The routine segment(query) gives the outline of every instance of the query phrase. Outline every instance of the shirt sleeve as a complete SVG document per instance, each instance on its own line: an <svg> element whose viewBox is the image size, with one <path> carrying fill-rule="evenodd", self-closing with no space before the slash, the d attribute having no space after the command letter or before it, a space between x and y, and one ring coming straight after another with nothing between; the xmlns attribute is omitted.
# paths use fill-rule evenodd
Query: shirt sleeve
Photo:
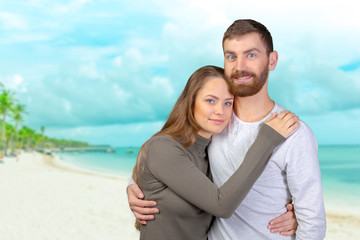
<svg viewBox="0 0 360 240"><path fill-rule="evenodd" d="M242 164L232 176L220 188L215 184L193 164L180 144L167 138L158 138L157 141L149 142L148 154L147 159L150 172L174 192L186 200L203 210L213 215L224 218L230 217L240 203L245 197L253 185L264 169L274 149L286 139L284 137L267 125L263 124L255 141L248 151Z"/></svg>
<svg viewBox="0 0 360 240"><path fill-rule="evenodd" d="M322 186L320 169L318 159L318 148L316 140L310 128L303 123L301 123L302 125L289 140L292 142L290 143L285 157L287 164L286 170L287 174L287 179L290 192L293 198L294 208L298 223L298 227L296 233L296 239L317 240L324 239L326 231L326 226L325 213L323 199Z"/></svg>
<svg viewBox="0 0 360 240"><path fill-rule="evenodd" d="M128 185L127 186L127 187L133 184L136 184L132 176L131 174Z"/></svg>

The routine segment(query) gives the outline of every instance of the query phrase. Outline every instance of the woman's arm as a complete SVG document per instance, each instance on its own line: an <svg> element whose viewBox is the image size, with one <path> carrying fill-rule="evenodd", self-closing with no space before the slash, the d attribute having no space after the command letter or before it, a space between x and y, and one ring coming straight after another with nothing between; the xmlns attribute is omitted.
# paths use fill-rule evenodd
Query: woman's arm
<svg viewBox="0 0 360 240"><path fill-rule="evenodd" d="M149 142L148 155L147 163L149 170L155 177L166 185L177 194L191 203L205 211L219 217L226 218L231 216L237 207L244 198L264 169L274 149L286 139L283 136L270 127L264 124L261 128L255 141L248 151L242 164L232 176L219 188L205 175L199 170L187 156L184 150L180 144L167 137L157 138L156 141Z"/></svg>
<svg viewBox="0 0 360 240"><path fill-rule="evenodd" d="M127 192L129 201L129 205L135 216L137 220L146 225L146 220L150 220L154 218L154 216L148 214L152 214L158 212L156 208L148 208L157 204L156 203L143 200L140 199L144 196L143 195L137 184L133 184L127 187ZM297 128L298 124L298 118L293 114L286 111L278 115L277 117L275 113L266 123L267 124L278 131L282 136L287 137ZM293 218L294 214L292 210L289 214L285 214L280 226L278 225L275 227L280 227L284 225L288 225L287 223L290 219L294 223ZM226 192L226 188L227 184L221 188L223 191L219 192L223 194L216 195L218 200L215 200L216 203L225 202L218 198ZM249 151L245 158L245 162L250 161L251 149ZM195 188L195 195L198 195L198 190L203 188ZM204 201L204 197L201 197L200 202L198 206L201 207L201 202ZM241 196L239 201L245 196ZM191 168L196 168L195 166L191 166ZM203 174L199 171L197 174ZM207 176L205 182L208 181ZM190 187L194 184L190 183ZM210 208L208 211L212 213ZM296 229L296 223L295 226L293 229ZM283 125L279 124L283 122ZM256 140L254 144L258 142ZM252 148L256 148L253 145ZM138 197L140 193L141 197ZM255 182L256 178L255 179L253 182ZM262 166L265 167L265 165ZM286 222L285 224L283 222Z"/></svg>

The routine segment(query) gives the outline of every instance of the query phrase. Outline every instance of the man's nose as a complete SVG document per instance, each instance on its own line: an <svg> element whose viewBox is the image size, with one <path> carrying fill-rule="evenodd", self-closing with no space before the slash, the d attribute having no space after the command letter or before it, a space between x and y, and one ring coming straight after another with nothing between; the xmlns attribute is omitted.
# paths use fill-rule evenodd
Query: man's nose
<svg viewBox="0 0 360 240"><path fill-rule="evenodd" d="M236 70L241 71L247 70L246 62L243 60L239 58L236 60Z"/></svg>

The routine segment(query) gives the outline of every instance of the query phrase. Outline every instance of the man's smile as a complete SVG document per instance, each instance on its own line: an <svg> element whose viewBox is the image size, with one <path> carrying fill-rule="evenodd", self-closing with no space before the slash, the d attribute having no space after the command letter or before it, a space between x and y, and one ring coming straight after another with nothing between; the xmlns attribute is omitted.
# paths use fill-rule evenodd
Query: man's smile
<svg viewBox="0 0 360 240"><path fill-rule="evenodd" d="M240 77L234 78L235 81L240 82L246 82L252 79L253 76L244 76Z"/></svg>

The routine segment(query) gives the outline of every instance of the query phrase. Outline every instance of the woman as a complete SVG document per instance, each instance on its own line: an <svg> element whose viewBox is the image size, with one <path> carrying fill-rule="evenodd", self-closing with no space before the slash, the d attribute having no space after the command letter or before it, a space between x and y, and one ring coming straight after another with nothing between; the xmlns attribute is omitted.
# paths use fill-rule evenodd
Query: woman
<svg viewBox="0 0 360 240"><path fill-rule="evenodd" d="M186 86L171 112L167 121L162 129L145 143L139 153L137 162L133 172L133 178L143 191L146 199L157 201L160 212L154 221L140 227L140 239L207 239L207 232L210 226L213 216L225 218L230 217L245 196L265 167L273 150L298 126L298 117L289 112L280 113L280 118L271 117L261 128L257 138L247 154L242 165L226 183L219 188L211 181L211 176L206 149L211 140L212 134L221 132L229 122L233 108L233 97L223 75L223 69L215 66L206 66L195 71L188 81Z"/></svg>

